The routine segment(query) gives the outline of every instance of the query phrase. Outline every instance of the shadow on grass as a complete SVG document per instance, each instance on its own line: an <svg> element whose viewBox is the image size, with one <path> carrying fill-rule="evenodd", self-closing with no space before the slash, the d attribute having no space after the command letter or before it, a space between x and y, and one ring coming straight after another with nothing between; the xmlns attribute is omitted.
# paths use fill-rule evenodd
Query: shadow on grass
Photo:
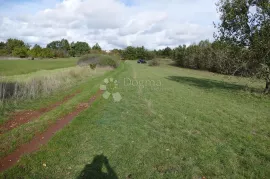
<svg viewBox="0 0 270 179"><path fill-rule="evenodd" d="M246 90L247 90L248 87L243 85L239 85L222 81L213 80L207 79L196 78L192 77L176 76L170 76L165 79L167 79L181 83L182 83L194 86L205 89L217 89L233 91ZM249 88L250 91L258 90Z"/></svg>
<svg viewBox="0 0 270 179"><path fill-rule="evenodd" d="M117 175L111 167L107 158L103 155L98 155L96 156L95 156L91 164L87 164L81 172L77 179L118 179ZM104 165L107 171L106 173L102 171L103 165Z"/></svg>

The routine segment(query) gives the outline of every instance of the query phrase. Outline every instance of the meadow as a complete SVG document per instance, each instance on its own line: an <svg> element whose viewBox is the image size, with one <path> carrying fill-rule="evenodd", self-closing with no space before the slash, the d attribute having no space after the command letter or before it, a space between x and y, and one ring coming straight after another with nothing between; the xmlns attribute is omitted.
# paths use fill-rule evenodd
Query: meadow
<svg viewBox="0 0 270 179"><path fill-rule="evenodd" d="M108 71L112 70L112 67L106 66L99 66L97 71L92 69L87 65L77 66L78 58L62 58L60 59L53 59L31 60L0 60L1 68L6 70L2 71L3 76L0 76L0 124L6 121L7 119L5 116L11 112L16 110L23 102L27 102L32 101L36 99L43 98L57 92L67 90L76 85L87 79L101 75ZM22 65L19 67L17 66Z"/></svg>
<svg viewBox="0 0 270 179"><path fill-rule="evenodd" d="M55 69L71 67L76 65L78 58L64 58L60 59L52 59L32 60L0 60L0 76L7 76L25 74L38 71L41 70L51 70Z"/></svg>
<svg viewBox="0 0 270 179"><path fill-rule="evenodd" d="M0 158L14 151L18 146L31 140L35 134L46 130L48 126L75 109L78 104L87 102L97 91L106 78L112 78L118 81L118 87L114 90L122 95L121 102L115 102L113 98L105 99L100 95L91 106L82 112L64 128L56 133L49 143L42 146L40 150L30 154L24 155L14 167L0 173L0 178L105 178L159 178L269 178L270 159L269 120L270 97L259 92L265 84L261 81L244 78L220 75L203 71L199 71L175 67L164 63L157 67L152 67L131 61L121 62L119 67L112 71L103 71L62 92L56 92L48 97L39 98L17 106L17 110L35 110L49 105L79 90L80 92L71 99L36 119L0 135L1 143L1 148Z"/></svg>

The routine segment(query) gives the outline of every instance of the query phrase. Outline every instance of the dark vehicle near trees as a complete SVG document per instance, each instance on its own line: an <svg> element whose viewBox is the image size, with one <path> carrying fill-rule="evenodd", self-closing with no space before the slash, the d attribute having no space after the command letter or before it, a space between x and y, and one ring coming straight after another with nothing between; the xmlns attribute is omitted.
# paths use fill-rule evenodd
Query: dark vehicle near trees
<svg viewBox="0 0 270 179"><path fill-rule="evenodd" d="M137 63L142 64L148 63L144 60L142 59L141 59L137 61Z"/></svg>

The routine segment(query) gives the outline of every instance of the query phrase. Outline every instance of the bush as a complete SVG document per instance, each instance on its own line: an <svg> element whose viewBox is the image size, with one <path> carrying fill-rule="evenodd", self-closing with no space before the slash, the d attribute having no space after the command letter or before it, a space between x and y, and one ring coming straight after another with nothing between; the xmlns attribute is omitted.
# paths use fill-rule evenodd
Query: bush
<svg viewBox="0 0 270 179"><path fill-rule="evenodd" d="M0 49L0 56L5 56L9 55L7 50L5 49Z"/></svg>
<svg viewBox="0 0 270 179"><path fill-rule="evenodd" d="M160 65L160 61L158 59L154 59L150 61L149 61L148 65L149 63L149 66L159 66Z"/></svg>
<svg viewBox="0 0 270 179"><path fill-rule="evenodd" d="M89 54L91 55L86 55L82 57L79 59L77 64L81 66L88 65L96 65L104 67L105 66L110 66L114 68L116 68L117 67L119 63L117 57L113 57L108 55L94 54Z"/></svg>
<svg viewBox="0 0 270 179"><path fill-rule="evenodd" d="M63 50L54 50L53 49L54 57L59 58L63 58L68 57L69 54L65 51Z"/></svg>
<svg viewBox="0 0 270 179"><path fill-rule="evenodd" d="M123 50L121 56L122 54L123 59L128 60L139 60L137 59L151 60L155 58L155 56L154 52L152 52L148 50L143 47L134 47L131 46L127 47L127 48Z"/></svg>
<svg viewBox="0 0 270 179"><path fill-rule="evenodd" d="M114 68L116 68L118 65L117 61L112 58L112 57L105 55L104 56L100 56L98 65L103 66L110 66Z"/></svg>
<svg viewBox="0 0 270 179"><path fill-rule="evenodd" d="M40 57L43 58L53 58L54 56L54 54L52 50L48 48L46 48L42 49L42 51Z"/></svg>
<svg viewBox="0 0 270 179"><path fill-rule="evenodd" d="M28 57L28 51L27 47L15 47L13 51L12 50L12 55L16 57L24 58Z"/></svg>
<svg viewBox="0 0 270 179"><path fill-rule="evenodd" d="M91 64L89 65L92 70L95 70L97 65L98 64Z"/></svg>

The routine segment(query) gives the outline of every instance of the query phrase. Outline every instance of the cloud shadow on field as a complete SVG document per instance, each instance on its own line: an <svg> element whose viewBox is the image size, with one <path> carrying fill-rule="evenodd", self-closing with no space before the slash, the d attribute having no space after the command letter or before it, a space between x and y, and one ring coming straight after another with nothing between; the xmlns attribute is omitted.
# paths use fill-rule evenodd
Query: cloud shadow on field
<svg viewBox="0 0 270 179"><path fill-rule="evenodd" d="M166 77L166 79L181 83L205 89L217 89L233 91L245 90L247 87L247 86L230 83L222 81L213 80L207 79L190 77L180 76L168 76L170 77ZM254 90L253 88L252 90Z"/></svg>
<svg viewBox="0 0 270 179"><path fill-rule="evenodd" d="M114 171L111 167L107 158L107 157L102 154L103 155L96 155L93 160L91 164L87 164L81 172L77 179L118 179L118 177ZM103 172L102 170L103 166L104 165L107 171L108 172Z"/></svg>

